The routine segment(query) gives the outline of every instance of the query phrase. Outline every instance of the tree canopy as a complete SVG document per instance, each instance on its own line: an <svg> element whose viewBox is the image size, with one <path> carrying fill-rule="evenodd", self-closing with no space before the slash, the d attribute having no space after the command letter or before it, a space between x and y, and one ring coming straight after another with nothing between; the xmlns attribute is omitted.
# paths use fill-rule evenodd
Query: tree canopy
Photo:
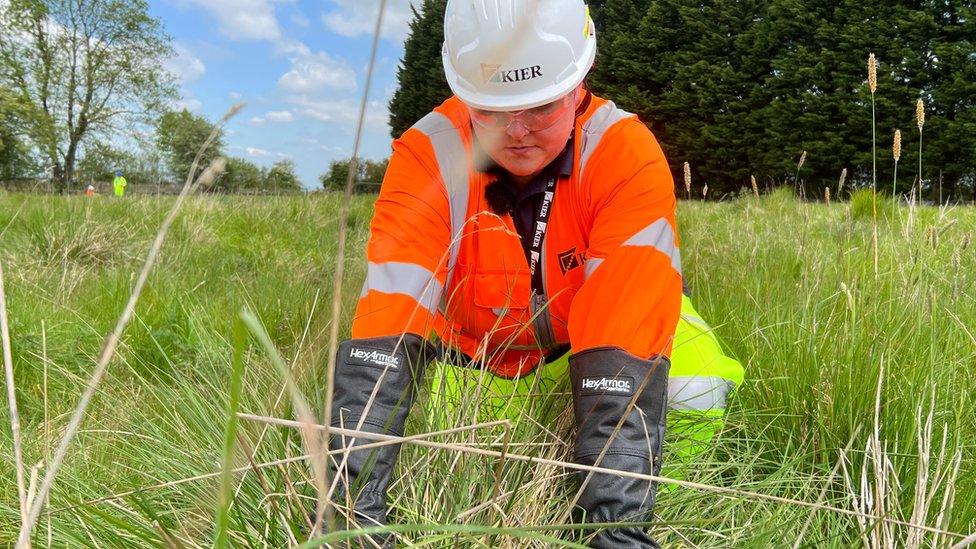
<svg viewBox="0 0 976 549"><path fill-rule="evenodd" d="M362 193L377 192L384 177L389 162L388 159L377 161L365 159L357 162L356 167L357 173L354 181L353 192ZM328 171L320 175L319 181L325 191L344 191L349 173L350 159L343 159L331 162Z"/></svg>
<svg viewBox="0 0 976 549"><path fill-rule="evenodd" d="M149 15L146 0L10 0L0 4L0 85L14 92L19 105L16 120L22 133L28 136L63 188L71 184L78 155L84 139L93 134L109 135L137 123L151 120L175 94L174 78L161 64L171 51L170 42L159 20Z"/></svg>
<svg viewBox="0 0 976 549"><path fill-rule="evenodd" d="M200 148L214 129L215 125L202 116L195 115L185 109L178 111L169 111L161 116L155 132L156 145L162 156L170 176L177 181L183 181L187 176L193 160ZM219 129L217 136L201 157L198 169L202 170L215 158L223 154L223 132Z"/></svg>

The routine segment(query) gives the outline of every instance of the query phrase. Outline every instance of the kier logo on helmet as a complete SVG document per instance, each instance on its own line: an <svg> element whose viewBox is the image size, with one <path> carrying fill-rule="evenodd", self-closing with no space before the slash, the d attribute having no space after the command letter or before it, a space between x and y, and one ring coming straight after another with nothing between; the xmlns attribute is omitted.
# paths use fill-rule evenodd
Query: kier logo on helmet
<svg viewBox="0 0 976 549"><path fill-rule="evenodd" d="M349 353L349 362L356 364L384 368L388 367L394 370L398 370L402 359L399 355L389 353L381 350L352 347Z"/></svg>
<svg viewBox="0 0 976 549"><path fill-rule="evenodd" d="M633 395L633 386L634 380L630 377L587 377L582 379L581 389L588 392L595 393L623 395Z"/></svg>
<svg viewBox="0 0 976 549"><path fill-rule="evenodd" d="M537 65L514 69L502 70L501 65L495 64L481 64L482 77L485 84L490 83L508 83L519 82L532 79L537 78L542 76L541 65Z"/></svg>

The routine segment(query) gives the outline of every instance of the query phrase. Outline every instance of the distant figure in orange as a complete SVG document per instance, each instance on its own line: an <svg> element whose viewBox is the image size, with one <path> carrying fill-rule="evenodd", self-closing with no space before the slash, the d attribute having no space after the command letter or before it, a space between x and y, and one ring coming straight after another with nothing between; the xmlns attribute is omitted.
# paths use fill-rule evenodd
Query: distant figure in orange
<svg viewBox="0 0 976 549"><path fill-rule="evenodd" d="M88 185L85 191L85 196L88 197L92 197L96 194L94 186L90 184L91 185Z"/></svg>

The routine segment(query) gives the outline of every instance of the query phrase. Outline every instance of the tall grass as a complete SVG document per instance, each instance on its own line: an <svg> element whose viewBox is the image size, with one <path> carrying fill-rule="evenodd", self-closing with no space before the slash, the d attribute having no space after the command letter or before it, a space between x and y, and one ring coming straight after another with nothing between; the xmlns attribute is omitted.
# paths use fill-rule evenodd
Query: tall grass
<svg viewBox="0 0 976 549"><path fill-rule="evenodd" d="M747 369L746 381L733 400L726 431L704 458L691 465L666 464L664 473L692 481L834 506L953 532L976 530L976 452L970 435L976 428L976 394L971 390L976 310L971 234L976 228L976 212L923 207L878 226L882 278L873 276L871 217L844 216L848 204L799 203L788 190L724 203L684 202L679 206L685 270L700 310ZM221 530L229 546L285 546L306 540L317 491L307 461L299 459L264 468L261 463L297 458L310 452L298 431L241 420L228 447L234 321L241 309L250 309L286 362L313 410L324 405L327 334L333 321L346 335L362 277L371 198L357 196L350 205L347 279L339 318L314 305L318 294L327 294L334 266L340 197L281 198L201 196L187 201L120 349L118 367L106 375L50 496L52 546L209 546ZM105 333L111 329L145 250L168 206L168 200L42 197L10 194L0 197L0 228L7 227L0 252L4 269L26 465L45 460L44 432L60 437ZM584 543L588 532L558 521L575 489L572 472L556 466L492 459L405 444L391 491L392 515L400 540L444 546L550 546L553 538ZM805 507L676 487L660 493L654 532L665 546L868 546L890 540L912 546L945 545L952 539L933 532ZM572 422L568 393L556 390L510 428L507 451L559 462L569 458ZM264 416L291 417L280 370L263 348L242 348L239 410ZM424 394L409 419L408 434L425 432L447 420L466 426L482 420L473 409L458 418L438 418L439 407ZM434 437L432 441L504 451L507 430L498 426ZM0 483L0 542L12 543L21 520L16 485ZM223 529L215 526L224 459L238 470ZM14 471L11 432L4 430L0 445L6 471ZM93 503L101 497L213 473L203 478ZM33 544L46 546L46 514Z"/></svg>

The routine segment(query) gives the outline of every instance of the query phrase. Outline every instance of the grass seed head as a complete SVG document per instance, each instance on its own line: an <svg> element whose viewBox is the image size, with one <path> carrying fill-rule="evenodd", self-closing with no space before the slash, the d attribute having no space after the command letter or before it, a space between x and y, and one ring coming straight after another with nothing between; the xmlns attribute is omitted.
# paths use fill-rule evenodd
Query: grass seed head
<svg viewBox="0 0 976 549"><path fill-rule="evenodd" d="M924 125L925 117L924 104L923 99L919 98L916 104L916 120L919 131L921 131Z"/></svg>
<svg viewBox="0 0 976 549"><path fill-rule="evenodd" d="M197 185L204 187L210 186L216 178L223 174L226 168L226 158L222 157L218 157L213 160L198 178Z"/></svg>
<svg viewBox="0 0 976 549"><path fill-rule="evenodd" d="M838 184L838 192L837 190L838 195L839 195L843 187L846 180L847 174L847 168L844 168L840 176Z"/></svg>
<svg viewBox="0 0 976 549"><path fill-rule="evenodd" d="M800 170L804 164L806 159L807 153L807 151L803 150L798 163L797 170Z"/></svg>
<svg viewBox="0 0 976 549"><path fill-rule="evenodd" d="M825 187L825 201L826 205L830 206L830 200L831 196L830 189L829 187Z"/></svg>
<svg viewBox="0 0 976 549"><path fill-rule="evenodd" d="M706 183L703 188L702 193L703 198L707 197L708 187L707 183Z"/></svg>
<svg viewBox="0 0 976 549"><path fill-rule="evenodd" d="M690 194L691 188L691 175L690 164L686 161L683 166L684 172L684 180L686 192Z"/></svg>
<svg viewBox="0 0 976 549"><path fill-rule="evenodd" d="M757 198L759 197L758 187L756 179L754 175L750 175L752 191Z"/></svg>
<svg viewBox="0 0 976 549"><path fill-rule="evenodd" d="M894 134L893 147L892 152L894 160L896 163L899 161L901 153L901 131L896 129Z"/></svg>
<svg viewBox="0 0 976 549"><path fill-rule="evenodd" d="M871 93L873 94L876 92L877 84L877 61L874 54L870 52L868 60L868 82Z"/></svg>

